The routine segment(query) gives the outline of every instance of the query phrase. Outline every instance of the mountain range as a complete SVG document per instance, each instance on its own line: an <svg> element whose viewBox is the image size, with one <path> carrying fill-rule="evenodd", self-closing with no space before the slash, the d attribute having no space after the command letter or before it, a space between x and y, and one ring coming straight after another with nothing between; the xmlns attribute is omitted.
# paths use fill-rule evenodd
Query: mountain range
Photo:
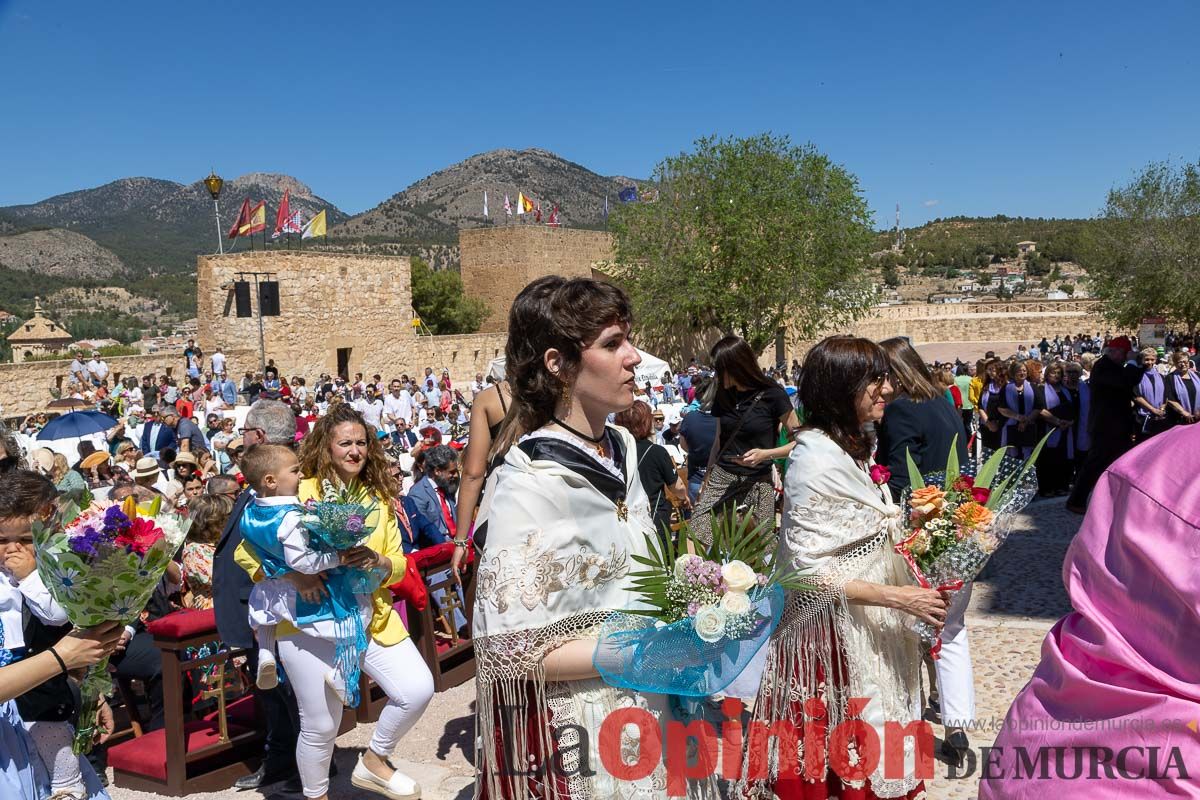
<svg viewBox="0 0 1200 800"><path fill-rule="evenodd" d="M618 192L637 182L621 176L605 177L543 149L501 149L479 154L423 178L364 213L351 217L293 176L255 172L227 182L221 194L221 228L223 236L236 218L242 199L266 200L268 231L285 190L289 191L291 209L301 209L306 219L322 209L327 211L329 237L313 244L316 248L418 255L438 267L456 267L458 229L511 222L503 208L506 194L515 212L519 192L533 199L547 218L556 205L563 226L597 228L604 223L605 202L615 203ZM14 271L52 277L54 287L124 285L137 294L166 302L183 314L193 312L195 255L214 252L216 230L211 197L202 182L187 184L147 177L131 177L28 204L0 207L0 285ZM0 290L0 307L17 313L32 305L31 282L22 278L19 289ZM489 217L483 217L483 192L489 195Z"/></svg>

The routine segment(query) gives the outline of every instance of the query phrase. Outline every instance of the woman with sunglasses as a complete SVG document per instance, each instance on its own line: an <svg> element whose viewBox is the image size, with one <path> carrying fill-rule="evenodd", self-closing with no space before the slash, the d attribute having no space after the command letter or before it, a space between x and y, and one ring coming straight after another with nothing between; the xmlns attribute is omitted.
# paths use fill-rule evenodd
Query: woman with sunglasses
<svg viewBox="0 0 1200 800"><path fill-rule="evenodd" d="M862 785L847 785L829 764L854 762L847 743L829 735L852 716L872 727L882 743L886 724L910 725L921 716L919 676L922 656L914 619L940 628L946 616L946 599L937 591L913 586L907 567L893 547L901 539L903 515L885 482L873 474L873 441L867 425L880 422L892 393L888 360L882 348L866 339L838 335L819 342L806 356L799 393L807 421L796 437L785 479L784 510L778 557L782 566L803 573L813 588L790 592L783 618L768 647L767 668L750 724L805 726L796 734L807 743L802 757L793 738L796 750L770 764L766 748L750 748L741 774L747 775L746 796L775 796L783 800L843 797L923 797L925 787L915 774L914 741L906 737L901 770L884 769L883 758ZM815 723L809 701L815 698L824 702L824 719ZM825 742L814 754L809 743L815 735ZM800 770L783 769L788 761ZM856 700L867 701L858 711Z"/></svg>

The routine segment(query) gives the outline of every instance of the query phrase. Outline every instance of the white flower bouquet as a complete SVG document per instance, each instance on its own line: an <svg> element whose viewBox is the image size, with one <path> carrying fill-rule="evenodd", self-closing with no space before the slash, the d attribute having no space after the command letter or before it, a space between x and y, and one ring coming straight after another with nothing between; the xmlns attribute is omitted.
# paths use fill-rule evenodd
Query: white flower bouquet
<svg viewBox="0 0 1200 800"><path fill-rule="evenodd" d="M753 528L750 518L736 519L731 512L713 523L713 544L706 548L695 539L686 523L680 528L680 545L664 541L656 534L647 535L649 555L631 557L648 568L631 574L634 592L639 596L639 607L615 613L604 622L592 662L609 685L643 691L699 698L719 693L737 677L771 635L782 614L785 589L805 586L794 571L786 573L771 566L766 523Z"/></svg>

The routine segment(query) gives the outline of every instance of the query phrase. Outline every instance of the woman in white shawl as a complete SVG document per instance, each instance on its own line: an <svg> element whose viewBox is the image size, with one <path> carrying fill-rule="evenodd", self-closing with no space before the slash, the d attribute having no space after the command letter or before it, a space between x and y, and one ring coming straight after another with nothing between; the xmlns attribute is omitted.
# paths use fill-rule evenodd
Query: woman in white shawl
<svg viewBox="0 0 1200 800"><path fill-rule="evenodd" d="M752 734L744 774L749 796L790 798L915 798L923 795L923 785L914 774L913 739L906 738L903 770L885 770L883 757L873 768L869 757L856 771L848 768L869 752L858 735L847 745L828 735L843 721L860 719L875 732L882 753L885 722L909 723L920 718L919 680L922 652L914 627L917 619L940 627L946 615L946 598L935 591L912 586L904 561L892 549L901 536L901 513L871 455L873 444L863 426L880 420L891 392L887 359L878 345L866 339L841 336L824 339L807 354L799 393L808 421L796 438L785 480L784 509L778 557L784 565L805 573L815 589L790 593L781 624L773 637L753 719L766 725L789 722L802 740L786 757L776 746L757 747ZM802 745L824 737L825 747L806 754ZM824 702L824 713L805 703L814 697ZM850 707L855 697L869 701L860 711Z"/></svg>
<svg viewBox="0 0 1200 800"><path fill-rule="evenodd" d="M663 769L658 765L639 781L619 780L609 773L599 754L602 723L616 708L644 709L657 721L665 699L613 688L602 682L592 664L598 626L610 612L632 606L629 571L639 569L631 557L646 554L646 534L653 531L647 499L637 474L635 441L625 430L605 424L608 416L634 403L634 368L641 360L628 337L631 314L628 300L620 289L594 280L545 277L528 285L516 299L510 313L505 363L513 400L493 452L508 452L490 477L476 523L476 541L486 540L479 563L473 634L477 665L477 797L510 800L529 798L662 798L666 793ZM625 727L619 731L618 744L630 764L638 757L637 728Z"/></svg>

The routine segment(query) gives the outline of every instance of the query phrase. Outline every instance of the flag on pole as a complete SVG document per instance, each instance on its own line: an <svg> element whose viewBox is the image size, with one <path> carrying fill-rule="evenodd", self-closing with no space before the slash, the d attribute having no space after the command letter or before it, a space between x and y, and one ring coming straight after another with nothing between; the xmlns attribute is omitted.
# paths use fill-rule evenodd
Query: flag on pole
<svg viewBox="0 0 1200 800"><path fill-rule="evenodd" d="M620 192L618 198L622 203L635 202L638 200L638 191L636 187L627 187Z"/></svg>
<svg viewBox="0 0 1200 800"><path fill-rule="evenodd" d="M533 211L533 203L521 192L519 191L517 203L517 214L522 215Z"/></svg>
<svg viewBox="0 0 1200 800"><path fill-rule="evenodd" d="M323 210L312 218L304 227L302 231L302 239L313 238L317 236L326 236L326 211Z"/></svg>
<svg viewBox="0 0 1200 800"><path fill-rule="evenodd" d="M550 226L559 226L558 217L559 210L557 205L555 205L551 213L547 224Z"/></svg>
<svg viewBox="0 0 1200 800"><path fill-rule="evenodd" d="M239 235L248 236L265 230L266 226L266 218L265 201L261 201L251 209L248 225L240 229Z"/></svg>
<svg viewBox="0 0 1200 800"><path fill-rule="evenodd" d="M248 226L250 218L250 208L249 199L245 198L238 215L230 229L227 238L232 239L236 238L242 234L240 232L243 226Z"/></svg>
<svg viewBox="0 0 1200 800"><path fill-rule="evenodd" d="M540 223L542 220L542 210L541 206L540 201L536 204L534 212L535 218L535 222Z"/></svg>
<svg viewBox="0 0 1200 800"><path fill-rule="evenodd" d="M505 195L504 202L504 210L507 216L511 217L513 212L509 197L506 193Z"/></svg>
<svg viewBox="0 0 1200 800"><path fill-rule="evenodd" d="M289 234L296 233L301 233L303 228L302 215L302 211L298 209L289 217L284 222L280 232Z"/></svg>
<svg viewBox="0 0 1200 800"><path fill-rule="evenodd" d="M483 215L485 219L489 217L488 204L488 197L486 189L483 194Z"/></svg>
<svg viewBox="0 0 1200 800"><path fill-rule="evenodd" d="M281 234L285 232L284 227L292 215L289 209L289 198L290 190L286 190L277 212L275 226L271 238L275 239L279 238Z"/></svg>

